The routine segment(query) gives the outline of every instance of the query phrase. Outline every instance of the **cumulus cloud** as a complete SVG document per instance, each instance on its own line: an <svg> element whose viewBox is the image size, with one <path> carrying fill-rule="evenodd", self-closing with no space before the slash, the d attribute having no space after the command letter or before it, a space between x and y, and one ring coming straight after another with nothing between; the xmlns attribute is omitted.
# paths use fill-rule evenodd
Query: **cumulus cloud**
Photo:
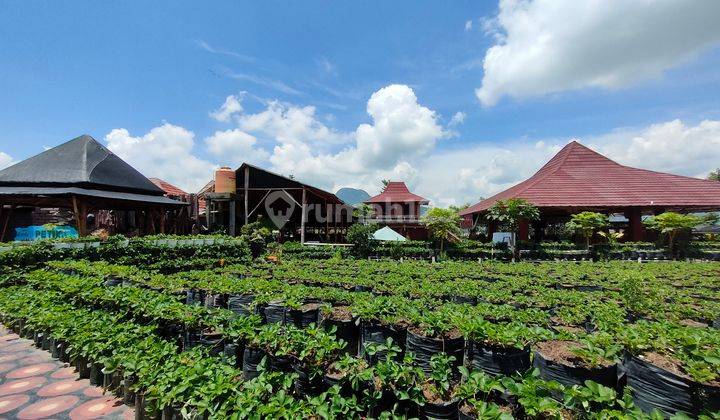
<svg viewBox="0 0 720 420"><path fill-rule="evenodd" d="M708 173L719 165L720 159L720 120L704 120L696 125L688 125L678 119L670 121L651 125L641 129L624 129L601 136L588 138L588 144L597 148L618 162L632 166L697 177L706 177Z"/></svg>
<svg viewBox="0 0 720 420"><path fill-rule="evenodd" d="M245 131L258 133L282 143L308 142L321 147L348 141L350 137L346 134L330 128L317 119L315 106L298 106L277 101L270 101L266 109L260 112L252 114L244 114L237 116L239 127Z"/></svg>
<svg viewBox="0 0 720 420"><path fill-rule="evenodd" d="M481 87L475 91L483 106L493 106L502 96L525 97L588 87L621 88L645 79L660 77L663 71L695 57L705 49L720 42L720 27L717 23L720 12L720 1L655 0L614 2L602 0L577 1L573 0L501 0L497 17L484 26L496 38L496 44L487 50L483 63L484 73Z"/></svg>
<svg viewBox="0 0 720 420"><path fill-rule="evenodd" d="M214 119L221 122L229 122L234 114L242 112L243 108L241 102L241 97L236 95L230 95L226 97L225 101L220 108L210 113L210 116Z"/></svg>
<svg viewBox="0 0 720 420"><path fill-rule="evenodd" d="M246 162L255 163L266 160L270 154L266 150L256 148L257 142L257 138L239 129L232 129L223 131L217 131L211 136L205 139L205 143L208 150L213 156L230 165L234 164L236 165L240 162Z"/></svg>
<svg viewBox="0 0 720 420"><path fill-rule="evenodd" d="M449 123L448 122L448 126L454 126L459 125L463 123L466 117L466 113L465 112L457 111L452 117Z"/></svg>
<svg viewBox="0 0 720 420"><path fill-rule="evenodd" d="M465 23L464 28L466 32L471 31L473 27L473 21L471 20L467 20Z"/></svg>
<svg viewBox="0 0 720 420"><path fill-rule="evenodd" d="M6 168L6 167L10 166L15 163L13 160L13 158L9 155L3 152L0 152L0 169Z"/></svg>
<svg viewBox="0 0 720 420"><path fill-rule="evenodd" d="M182 127L167 123L152 129L144 135L135 137L131 135L127 129L122 128L114 129L104 137L109 149L146 176L151 177L157 177L168 181L189 192L196 192L211 179L215 165L205 160L199 158L193 154L194 140L194 133Z"/></svg>
<svg viewBox="0 0 720 420"><path fill-rule="evenodd" d="M285 175L291 174L304 181L331 190L344 186L376 188L379 180L385 178L409 180L414 179L418 172L412 162L434 149L436 141L451 134L443 128L436 112L420 104L413 90L405 85L389 85L373 93L367 103L366 110L371 122L358 125L354 131L342 131L329 127L319 119L315 106L302 106L276 101L267 102L265 109L255 113L238 112L233 114L238 129L217 132L204 140L209 154L219 158L230 158L237 162L251 160L267 161L272 170ZM259 139L264 143L274 143L271 153L258 147ZM461 113L454 117L457 124L465 115Z"/></svg>

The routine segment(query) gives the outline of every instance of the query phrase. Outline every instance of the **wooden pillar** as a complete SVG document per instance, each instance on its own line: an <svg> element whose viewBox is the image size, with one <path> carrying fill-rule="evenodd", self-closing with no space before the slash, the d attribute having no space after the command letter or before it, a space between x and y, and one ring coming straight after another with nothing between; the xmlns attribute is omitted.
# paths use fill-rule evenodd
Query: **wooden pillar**
<svg viewBox="0 0 720 420"><path fill-rule="evenodd" d="M301 244L305 244L305 235L306 213L306 190L303 186L302 192L301 209Z"/></svg>
<svg viewBox="0 0 720 420"><path fill-rule="evenodd" d="M487 230L489 239L492 240L492 237L495 232L496 232L497 228L497 223L494 221L489 221L487 224ZM476 216L479 217L481 216Z"/></svg>
<svg viewBox="0 0 720 420"><path fill-rule="evenodd" d="M209 232L211 228L211 221L212 223L211 216L211 211L212 203L209 197L206 197L205 202L206 200L206 217L207 231Z"/></svg>
<svg viewBox="0 0 720 420"><path fill-rule="evenodd" d="M163 234L165 233L166 215L165 209L160 207L159 212L160 219L159 221L160 229L160 233Z"/></svg>
<svg viewBox="0 0 720 420"><path fill-rule="evenodd" d="M5 237L7 233L7 231L12 214L15 208L15 205L11 205L7 211L4 211L4 205L0 205L0 214L2 214L6 217L3 223L2 231L0 233L0 242L5 241ZM2 220L1 216L0 220Z"/></svg>
<svg viewBox="0 0 720 420"><path fill-rule="evenodd" d="M630 208L626 209L624 213L629 222L628 231L629 231L626 236L629 241L642 241L644 238L644 227L642 223L642 214L641 209L637 208Z"/></svg>
<svg viewBox="0 0 720 420"><path fill-rule="evenodd" d="M75 215L77 228L78 228L78 233L81 238L87 235L86 222L87 224L87 213L85 204L76 196L72 197L73 210Z"/></svg>
<svg viewBox="0 0 720 420"><path fill-rule="evenodd" d="M228 234L231 236L235 236L236 228L236 222L235 218L236 208L236 202L233 195L228 202L229 211L228 230Z"/></svg>
<svg viewBox="0 0 720 420"><path fill-rule="evenodd" d="M519 226L518 239L521 241L528 241L529 239L529 224L528 220L522 220L519 222Z"/></svg>
<svg viewBox="0 0 720 420"><path fill-rule="evenodd" d="M542 220L538 220L533 223L533 227L535 235L535 237L533 238L535 242L540 242L543 240L544 234L544 230L545 222Z"/></svg>
<svg viewBox="0 0 720 420"><path fill-rule="evenodd" d="M249 209L248 211L249 203L249 167L246 166L244 170L244 225L247 225L249 221Z"/></svg>

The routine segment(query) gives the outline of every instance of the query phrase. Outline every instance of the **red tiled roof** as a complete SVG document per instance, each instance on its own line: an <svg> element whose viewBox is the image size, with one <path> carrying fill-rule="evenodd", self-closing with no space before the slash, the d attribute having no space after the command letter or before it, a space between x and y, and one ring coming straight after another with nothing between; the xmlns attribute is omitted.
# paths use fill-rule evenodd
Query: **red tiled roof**
<svg viewBox="0 0 720 420"><path fill-rule="evenodd" d="M188 193L173 185L161 179L157 178L149 178L150 181L158 187L165 191L166 195L171 196L184 196L188 195Z"/></svg>
<svg viewBox="0 0 720 420"><path fill-rule="evenodd" d="M485 211L497 201L513 198L523 198L539 207L567 208L572 207L663 207L686 208L720 208L720 182L706 180L628 167L617 163L577 142L573 141L560 150L551 160L529 179L478 203L459 213L465 215Z"/></svg>
<svg viewBox="0 0 720 420"><path fill-rule="evenodd" d="M422 204L428 204L429 200L410 192L404 182L389 182L381 194L374 196L364 202L367 203L376 203L409 202L419 202Z"/></svg>

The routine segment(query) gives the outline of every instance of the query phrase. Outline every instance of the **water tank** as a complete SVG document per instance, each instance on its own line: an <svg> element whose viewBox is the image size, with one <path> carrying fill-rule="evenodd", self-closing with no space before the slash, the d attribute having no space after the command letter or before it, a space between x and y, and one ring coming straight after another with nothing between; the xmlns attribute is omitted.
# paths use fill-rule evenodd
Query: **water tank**
<svg viewBox="0 0 720 420"><path fill-rule="evenodd" d="M235 171L228 167L222 167L215 172L215 193L236 193L236 176Z"/></svg>

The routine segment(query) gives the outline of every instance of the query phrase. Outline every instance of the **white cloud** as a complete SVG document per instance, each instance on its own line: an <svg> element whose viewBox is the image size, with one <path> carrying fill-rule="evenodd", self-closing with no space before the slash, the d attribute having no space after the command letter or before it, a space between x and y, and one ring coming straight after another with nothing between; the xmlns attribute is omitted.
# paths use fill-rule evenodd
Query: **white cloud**
<svg viewBox="0 0 720 420"><path fill-rule="evenodd" d="M15 163L13 160L13 158L9 155L3 152L0 152L0 169L6 168L6 167L10 166Z"/></svg>
<svg viewBox="0 0 720 420"><path fill-rule="evenodd" d="M467 20L465 23L464 28L466 32L472 30L473 25L473 21L471 20Z"/></svg>
<svg viewBox="0 0 720 420"><path fill-rule="evenodd" d="M484 28L494 31L496 42L485 54L482 86L475 91L483 106L493 106L502 96L525 97L588 87L621 88L643 80L660 77L663 71L695 57L703 50L720 41L720 1L652 0L637 1L575 0L500 0L498 17Z"/></svg>
<svg viewBox="0 0 720 420"><path fill-rule="evenodd" d="M598 137L588 138L588 145L597 147L599 151L603 152L618 162L632 166L697 177L706 177L709 172L720 165L720 120L705 120L694 126L686 124L677 119L675 120L651 125L641 129L624 129Z"/></svg>
<svg viewBox="0 0 720 420"><path fill-rule="evenodd" d="M346 133L342 133L328 127L317 119L316 108L312 106L306 106L302 107L276 101L270 101L265 110L254 114L243 114L238 116L239 127L245 131L258 133L271 138L281 143L302 142L312 143L319 146L336 144L348 141L349 137Z"/></svg>
<svg viewBox="0 0 720 420"><path fill-rule="evenodd" d="M241 113L243 110L242 103L241 105L242 96L234 95L230 95L226 97L225 101L220 108L210 113L210 116L214 119L221 122L229 122L234 114Z"/></svg>
<svg viewBox="0 0 720 420"><path fill-rule="evenodd" d="M290 95L304 95L304 93L290 86L283 81L271 79L253 74L235 72L228 69L223 69L223 74L228 77L237 80L245 81L271 89Z"/></svg>
<svg viewBox="0 0 720 420"><path fill-rule="evenodd" d="M390 85L379 90L372 95L368 102L367 111L373 120L373 124L361 124L356 131L356 152L361 161L365 165L381 168L386 167L399 160L426 153L434 147L437 140L446 134L438 122L437 114L428 108L420 105L412 89L405 85Z"/></svg>
<svg viewBox="0 0 720 420"><path fill-rule="evenodd" d="M199 47L208 52L215 54L230 56L246 62L253 62L257 60L254 57L242 54L232 51L220 48L215 47L206 42L202 40L197 40L196 43Z"/></svg>
<svg viewBox="0 0 720 420"><path fill-rule="evenodd" d="M273 170L286 175L291 174L304 181L323 188L333 190L342 186L375 187L382 178L405 179L414 177L417 172L413 165L413 160L431 151L438 140L449 134L439 123L437 113L419 104L412 89L404 85L390 85L373 93L367 103L367 112L371 119L370 123L361 124L352 132L338 131L327 126L319 120L314 106L300 106L274 101L269 102L265 110L252 114L239 114L236 118L240 132L247 136L252 136L276 142L268 160ZM215 147L214 153L217 157L230 147L219 140L208 141L208 147ZM243 144L244 150L240 154L257 152L255 144L245 140Z"/></svg>
<svg viewBox="0 0 720 420"><path fill-rule="evenodd" d="M239 129L231 129L223 131L217 131L211 136L205 139L205 143L209 152L218 159L229 165L239 165L240 162L258 163L260 161L264 161L269 157L269 153L263 149L256 149L257 138Z"/></svg>
<svg viewBox="0 0 720 420"><path fill-rule="evenodd" d="M138 137L131 136L128 130L123 128L114 129L104 137L109 149L146 176L161 178L189 192L196 192L212 178L215 165L197 157L193 154L194 140L194 133L182 127L167 123L152 129L145 135Z"/></svg>
<svg viewBox="0 0 720 420"><path fill-rule="evenodd" d="M466 117L466 113L461 111L457 111L452 117L449 123L448 122L448 126L454 126L459 125L463 123Z"/></svg>

